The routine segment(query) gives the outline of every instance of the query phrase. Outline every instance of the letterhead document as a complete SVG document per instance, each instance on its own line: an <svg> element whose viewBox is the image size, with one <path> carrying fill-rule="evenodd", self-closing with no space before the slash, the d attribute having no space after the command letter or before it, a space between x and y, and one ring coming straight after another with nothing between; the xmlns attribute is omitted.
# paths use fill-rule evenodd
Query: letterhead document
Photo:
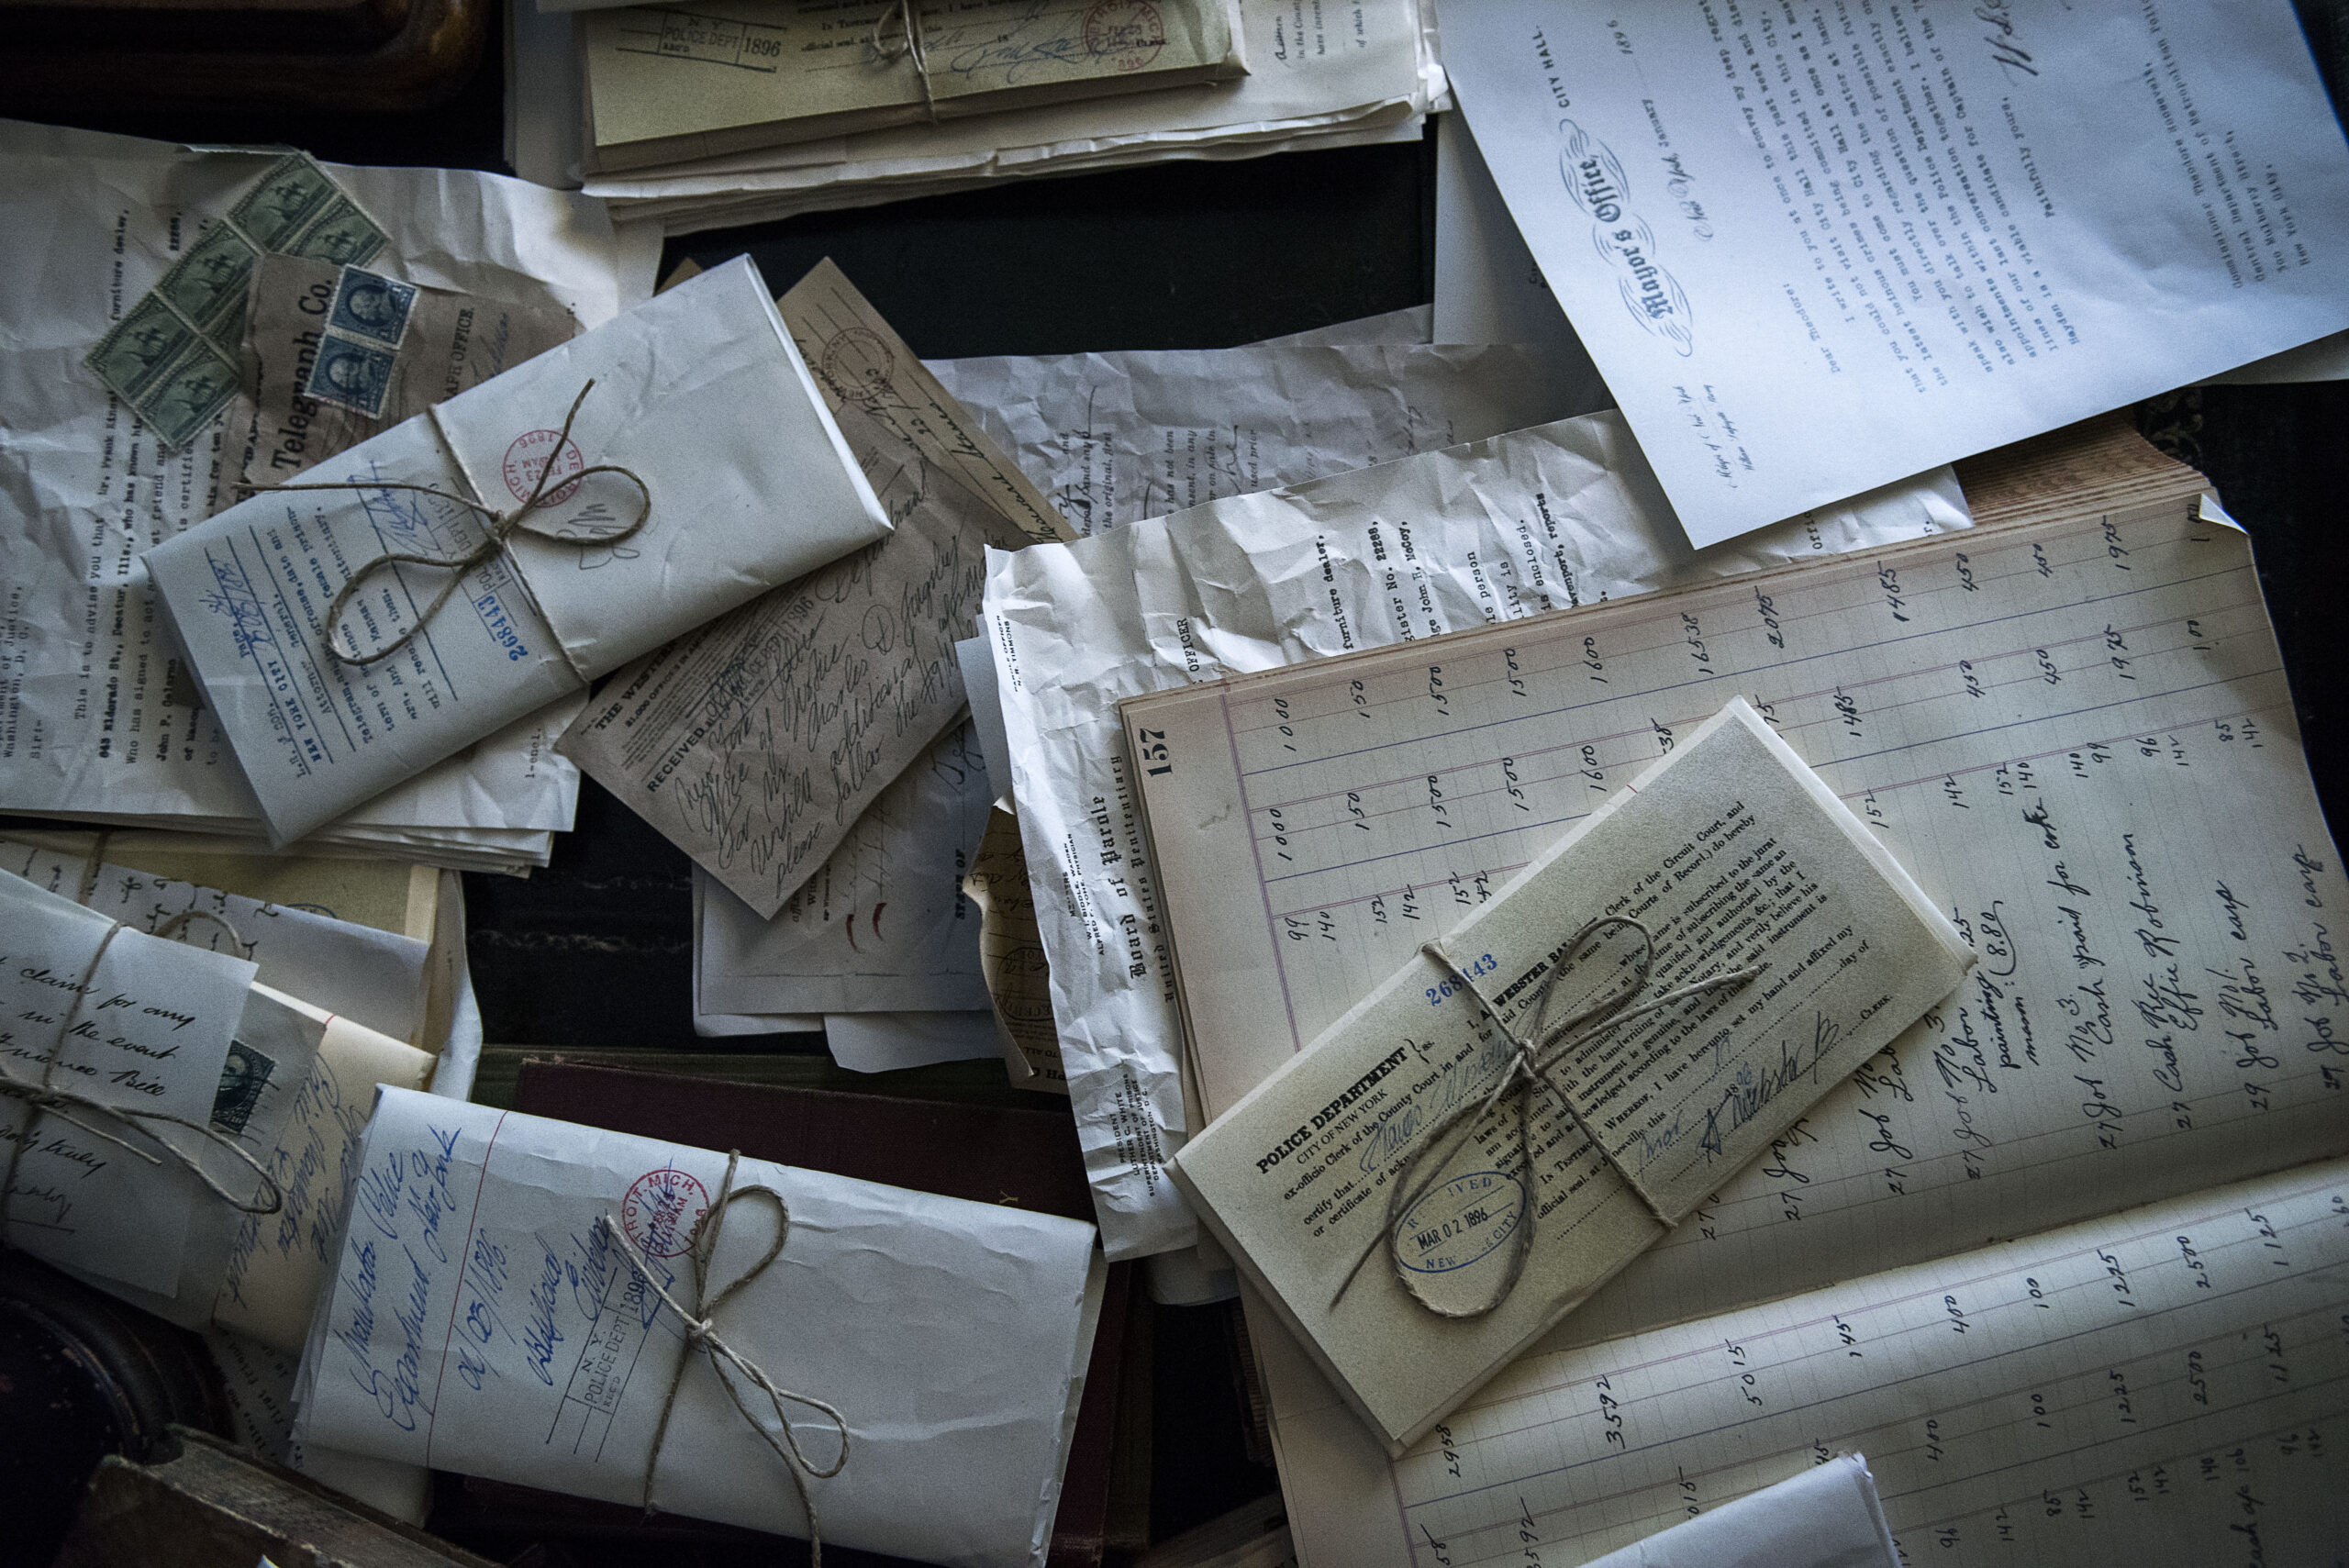
<svg viewBox="0 0 2349 1568"><path fill-rule="evenodd" d="M890 524L829 415L755 269L746 257L693 280L308 472L305 481L346 488L263 492L140 557L278 843L295 838L512 721L765 590L887 535ZM421 562L468 560L497 514L540 501L496 553L464 569L460 592L448 595L450 568ZM368 654L408 639L379 662L348 662L335 649ZM333 627L327 620L350 582L364 582Z"/></svg>
<svg viewBox="0 0 2349 1568"><path fill-rule="evenodd" d="M2166 0L1705 0L1685 6L1607 7L1593 0L1457 0L1442 7L1445 61L1482 151L1527 243L1640 439L1693 542L1708 545L1865 487L2046 430L2321 337L2349 325L2349 153L2285 0L2217 6Z"/></svg>

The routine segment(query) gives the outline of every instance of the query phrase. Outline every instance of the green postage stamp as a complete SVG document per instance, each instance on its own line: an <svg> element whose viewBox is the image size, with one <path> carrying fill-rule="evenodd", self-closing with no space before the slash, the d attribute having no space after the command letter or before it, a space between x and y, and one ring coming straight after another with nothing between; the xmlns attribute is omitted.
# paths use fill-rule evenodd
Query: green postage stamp
<svg viewBox="0 0 2349 1568"><path fill-rule="evenodd" d="M385 234L312 159L296 151L278 160L223 218L217 218L86 356L83 363L130 406L167 449L183 448L218 414L236 387L251 273L261 253L277 252L358 266L373 259L386 244Z"/></svg>

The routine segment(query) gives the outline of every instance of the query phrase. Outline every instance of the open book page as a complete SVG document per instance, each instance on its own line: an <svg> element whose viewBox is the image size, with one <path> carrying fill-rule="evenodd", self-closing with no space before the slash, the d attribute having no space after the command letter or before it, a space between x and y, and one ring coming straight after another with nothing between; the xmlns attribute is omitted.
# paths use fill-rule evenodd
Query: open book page
<svg viewBox="0 0 2349 1568"><path fill-rule="evenodd" d="M1569 1568L1854 1448L1865 1452L1903 1561L1941 1564L2304 1563L2332 1561L2349 1522L2349 1496L2341 1485L2341 1387L2349 1372L2337 1283L2349 1257L2349 1162L2335 1160L1667 1329L1526 1357L1393 1464L1282 1335L1261 1335L1290 1516L1311 1568Z"/></svg>
<svg viewBox="0 0 2349 1568"><path fill-rule="evenodd" d="M1179 1151L1174 1178L1202 1220L1368 1419L1397 1446L1408 1443L1785 1133L1799 1117L1956 986L1975 957L1910 878L1744 701L1735 700L1563 834L1440 942L1431 943ZM1541 1076L1494 1104L1529 1059ZM1200 895L1166 880L1168 901Z"/></svg>
<svg viewBox="0 0 2349 1568"><path fill-rule="evenodd" d="M1218 981L1184 989L1208 1110L1220 1112L1728 695L1746 695L1952 916L1981 958L1968 983L1776 1141L1769 1152L1552 1332L1577 1341L1732 1307L2349 1151L2349 998L2329 928L2349 896L2295 736L2288 693L2243 536L2197 518L2184 497L2162 508L1954 536L1391 652L1275 673L1128 710L1129 733L1163 728L1175 771L1141 776L1163 887L1212 888L1212 897L1166 897L1181 972Z"/></svg>
<svg viewBox="0 0 2349 1568"><path fill-rule="evenodd" d="M1121 1259L1189 1245L1197 1232L1164 1175L1164 1161L1186 1129L1171 967L1117 704L1136 695L1366 647L1389 645L1625 595L1967 526L1970 520L1946 469L1705 552L1688 552L1620 417L1598 413L1276 491L1235 496L1076 540L989 556L985 607L1029 867L1047 894L1036 904L1063 1058L1110 1255Z"/></svg>

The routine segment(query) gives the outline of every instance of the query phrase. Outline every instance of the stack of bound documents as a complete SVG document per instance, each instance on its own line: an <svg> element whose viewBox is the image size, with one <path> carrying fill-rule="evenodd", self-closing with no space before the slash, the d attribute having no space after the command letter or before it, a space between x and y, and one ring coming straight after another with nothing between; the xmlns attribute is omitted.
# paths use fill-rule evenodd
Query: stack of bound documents
<svg viewBox="0 0 2349 1568"><path fill-rule="evenodd" d="M1159 4L988 0L950 7L919 5L886 9L864 26L858 13L818 0L747 1L691 13L662 7L600 8L584 19L588 165L604 171L645 167L870 130L1244 76L1237 0L1159 0Z"/></svg>
<svg viewBox="0 0 2349 1568"><path fill-rule="evenodd" d="M620 222L653 221L670 234L972 187L1004 178L1096 171L1180 158L1240 158L1307 148L1418 139L1423 117L1446 93L1426 0L1366 0L1345 6L1241 4L1231 54L1245 60L1246 75L1219 76L1229 66L1200 64L1195 84L950 116L945 100L930 124L917 95L915 122L753 147L735 128L697 129L685 142L657 126L661 139L610 157L600 139L609 132L619 83L636 98L648 72L666 83L695 64L689 94L663 86L662 98L707 98L718 83L765 74L740 64L679 58L658 41L661 59L628 59L622 44L662 30L698 27L696 53L740 59L742 22L706 23L678 11L644 6L585 17L515 6L508 51L507 159L525 178L607 198ZM1094 5L1078 20L1076 52L1089 57L1084 28L1128 39L1144 12L1169 29L1186 6ZM933 91L957 58L1007 89L1033 83L1033 66L953 55L937 47L942 21L924 6ZM859 50L883 6L851 7ZM1110 59L1139 59L1146 50L1111 50ZM762 15L793 15L789 7L762 7Z"/></svg>
<svg viewBox="0 0 2349 1568"><path fill-rule="evenodd" d="M193 222L224 217L262 190L281 155L200 150L135 139L0 121L0 313L12 324L0 353L0 564L9 584L7 677L0 696L0 810L260 838L262 816L217 720L158 614L137 554L237 500L239 479L286 479L376 427L367 415L320 402L292 383L318 370L320 331L280 323L305 315L313 272L337 275L333 262L267 253L255 258L260 300L231 330L228 301L204 311L195 265L221 252L190 247ZM653 253L615 230L599 203L473 172L312 165L384 235L366 272L411 287L413 304L396 343L359 343L361 361L384 366L374 412L394 419L495 373L509 353L599 324L650 293ZM471 748L320 826L305 847L416 858L452 868L513 870L546 863L553 832L572 826L578 773L551 750L577 698L514 719ZM193 306L214 341L241 345L256 382L192 425L136 417L83 361L102 340L126 348L120 366L165 351ZM129 318L151 296L152 330Z"/></svg>

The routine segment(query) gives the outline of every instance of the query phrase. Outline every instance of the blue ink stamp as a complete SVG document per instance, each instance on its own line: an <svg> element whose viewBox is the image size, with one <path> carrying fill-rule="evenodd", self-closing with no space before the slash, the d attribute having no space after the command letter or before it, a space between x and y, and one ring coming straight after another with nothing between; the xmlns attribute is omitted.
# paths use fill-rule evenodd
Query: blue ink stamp
<svg viewBox="0 0 2349 1568"><path fill-rule="evenodd" d="M342 267L329 307L328 325L332 330L395 349L400 346L417 291L416 286L351 266Z"/></svg>
<svg viewBox="0 0 2349 1568"><path fill-rule="evenodd" d="M323 336L305 389L306 396L356 411L372 418L380 417L387 400L395 356L387 349L328 334Z"/></svg>
<svg viewBox="0 0 2349 1568"><path fill-rule="evenodd" d="M1397 1252L1403 1267L1422 1274L1447 1273L1474 1265L1510 1240L1525 1219L1528 1192L1520 1179L1499 1171L1480 1171L1459 1175L1426 1192L1404 1212L1397 1223Z"/></svg>

